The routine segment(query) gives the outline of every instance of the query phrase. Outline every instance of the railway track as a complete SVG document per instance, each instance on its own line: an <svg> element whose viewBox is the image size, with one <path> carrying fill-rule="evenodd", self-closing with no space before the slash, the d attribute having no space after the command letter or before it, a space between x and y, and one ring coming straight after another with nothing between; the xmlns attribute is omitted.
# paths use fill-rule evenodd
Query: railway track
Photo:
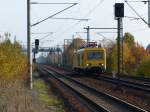
<svg viewBox="0 0 150 112"><path fill-rule="evenodd" d="M139 77L131 76L122 76L123 79L127 79L127 80L131 79L135 81L139 81L143 83L148 84L150 85L150 78Z"/></svg>
<svg viewBox="0 0 150 112"><path fill-rule="evenodd" d="M150 92L150 80L149 78L137 77L122 76L119 77L119 79L111 77L112 76L107 76L107 75L105 76L101 74L100 75L100 76L93 79L106 81L110 83L112 83L118 85L119 83L119 85L134 89L134 90L139 91L141 91L148 94L149 96ZM70 74L72 74L71 72Z"/></svg>
<svg viewBox="0 0 150 112"><path fill-rule="evenodd" d="M119 78L120 79L128 81L135 82L143 84L150 85L150 78L139 77L133 76L124 75L120 75ZM113 74L108 74L104 73L106 74L98 74L98 75L107 77L111 78L115 78L111 75Z"/></svg>
<svg viewBox="0 0 150 112"><path fill-rule="evenodd" d="M61 74L57 72L44 67L41 69L44 69L46 71L54 77L60 82L76 93L82 100L83 98L85 104L91 111L96 112L146 112L146 111L133 105L119 99L115 97L105 93L98 91L95 89L80 82L70 77L63 74Z"/></svg>
<svg viewBox="0 0 150 112"><path fill-rule="evenodd" d="M132 77L121 76L119 79L111 77L112 76L105 76L101 74L99 77L93 78L97 80L102 80L110 83L118 85L119 83L119 85L127 87L133 89L137 91L140 91L148 94L149 96L150 92L150 81L149 83L150 79L146 78L144 78L136 77L138 78ZM69 74L75 74L70 71L71 73Z"/></svg>
<svg viewBox="0 0 150 112"><path fill-rule="evenodd" d="M119 84L119 85L123 86L137 90L150 94L150 85L149 84L145 84L136 82L130 81L126 79L127 80L123 79L120 79L103 76L101 76L93 79L100 80L107 81L107 82L115 84Z"/></svg>

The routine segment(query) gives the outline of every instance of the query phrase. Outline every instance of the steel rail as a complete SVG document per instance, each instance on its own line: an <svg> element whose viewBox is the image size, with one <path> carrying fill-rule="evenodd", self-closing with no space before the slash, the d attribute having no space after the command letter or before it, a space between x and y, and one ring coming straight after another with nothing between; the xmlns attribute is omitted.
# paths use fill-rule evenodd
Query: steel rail
<svg viewBox="0 0 150 112"><path fill-rule="evenodd" d="M72 91L76 96L80 98L80 101L82 101L82 103L86 105L88 109L90 109L91 112L111 112L107 110L102 107L101 107L89 99L79 92L72 87L66 83L63 82L65 81L63 81L59 78L57 78L61 76L56 76L58 75L53 72L48 70L49 69L41 68L43 69L49 73L57 80L62 84Z"/></svg>
<svg viewBox="0 0 150 112"><path fill-rule="evenodd" d="M129 81L121 79L107 77L103 76L99 76L101 77L95 78L97 80L101 80L109 82L115 84L120 84L120 85L128 87L134 89L148 93L150 93L150 85L146 84L143 84Z"/></svg>
<svg viewBox="0 0 150 112"><path fill-rule="evenodd" d="M97 96L97 101L98 99L101 100L103 99L103 103L104 101L106 104L106 101L108 106L107 108L104 104L103 107L101 102L101 104L98 103L97 105L101 105L101 107L106 108L104 109L108 111L112 111L114 110L109 110L112 109L122 109L122 112L134 112L132 111L141 112L146 112L146 111L140 108L133 105L122 100L108 94L98 91L97 90L86 85L81 83L81 82L78 81L71 78L56 71L52 70L48 71L50 70L46 69L47 72L53 71L54 73L55 71L55 75L59 75L59 77L63 78L63 82L64 80L64 79L69 81L74 84L78 85L78 87L83 88L84 88L85 91L86 89L86 95L87 93L91 93L91 95L93 95ZM117 112L116 110L115 111L116 112ZM119 112L120 110L118 111Z"/></svg>
<svg viewBox="0 0 150 112"><path fill-rule="evenodd" d="M129 76L121 76L121 78L131 79L141 81L145 83L150 83L150 78L141 77Z"/></svg>

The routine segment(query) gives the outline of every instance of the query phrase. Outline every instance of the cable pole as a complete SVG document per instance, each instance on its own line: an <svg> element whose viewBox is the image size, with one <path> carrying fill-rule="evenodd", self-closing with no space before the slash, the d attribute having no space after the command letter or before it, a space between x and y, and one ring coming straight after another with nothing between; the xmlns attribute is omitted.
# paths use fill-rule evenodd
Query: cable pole
<svg viewBox="0 0 150 112"><path fill-rule="evenodd" d="M28 67L28 72L30 75L30 89L34 88L33 87L32 80L32 48L31 44L32 46L31 39L31 29L30 24L31 26L30 19L30 0L27 0L27 47L28 61L28 65L29 69Z"/></svg>
<svg viewBox="0 0 150 112"><path fill-rule="evenodd" d="M123 57L124 53L124 48L123 44L124 40L123 35L123 24L122 17L120 21L120 25L121 29L120 27L121 32L120 30L121 36L121 48L122 46L121 51L121 63L122 61L121 66L121 72L123 75L124 67L124 55Z"/></svg>
<svg viewBox="0 0 150 112"><path fill-rule="evenodd" d="M117 22L118 28L118 34L117 43L117 47L118 51L117 49L118 53L117 51L118 59L118 77L122 71L123 74L124 65L123 61L124 59L123 54L124 56L123 43L123 23L122 18L118 17L120 18L117 18L117 20L118 24Z"/></svg>
<svg viewBox="0 0 150 112"><path fill-rule="evenodd" d="M92 28L88 26L89 27L83 28L87 30L86 34L87 32L87 42L91 41L90 40L90 30L93 29L91 30L98 29L108 29L106 30L111 29L109 30L114 29L118 29L116 28Z"/></svg>
<svg viewBox="0 0 150 112"><path fill-rule="evenodd" d="M120 36L121 38L120 32L121 24L120 26L121 20L121 18L116 19L119 21L117 21L118 23L117 22L118 28L118 34L117 45L118 49L117 47L118 51L117 49L118 53L117 51L118 59L118 63L117 61L118 65L117 63L118 69L118 74L116 75L120 75Z"/></svg>
<svg viewBox="0 0 150 112"><path fill-rule="evenodd" d="M88 26L87 28L83 28L87 30L87 44L90 40L90 27Z"/></svg>
<svg viewBox="0 0 150 112"><path fill-rule="evenodd" d="M35 53L36 55L35 50L33 53L34 57L33 58L33 62L36 62Z"/></svg>
<svg viewBox="0 0 150 112"><path fill-rule="evenodd" d="M124 3L115 3L115 18L117 21L117 25L118 29L117 27L118 31L117 44L117 52L118 50L117 55L118 60L117 58L118 61L117 62L117 70L118 74L117 72L118 79L120 77L121 69L119 68L122 68L122 73L123 71L123 24L122 19L124 16ZM122 42L122 47L121 48L121 44ZM122 38L122 41L121 40Z"/></svg>
<svg viewBox="0 0 150 112"><path fill-rule="evenodd" d="M148 26L150 29L150 0L148 2Z"/></svg>
<svg viewBox="0 0 150 112"><path fill-rule="evenodd" d="M87 44L90 40L90 34L89 25L87 28Z"/></svg>
<svg viewBox="0 0 150 112"><path fill-rule="evenodd" d="M57 51L57 59L58 67L60 63L59 56L59 44L58 44L56 49Z"/></svg>

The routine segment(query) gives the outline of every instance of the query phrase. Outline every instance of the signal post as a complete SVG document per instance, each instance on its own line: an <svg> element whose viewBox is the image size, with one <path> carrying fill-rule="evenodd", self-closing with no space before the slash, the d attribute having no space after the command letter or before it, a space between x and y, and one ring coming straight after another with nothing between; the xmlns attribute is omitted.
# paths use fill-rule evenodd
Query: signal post
<svg viewBox="0 0 150 112"><path fill-rule="evenodd" d="M117 52L118 51L117 55L118 59L117 66L117 76L121 75L120 74L121 68L121 60L122 62L122 73L123 71L123 24L122 19L124 16L124 3L116 3L115 6L115 20L117 20L117 25L118 29L117 27L118 31L117 44L117 50L118 48ZM122 61L121 58L121 38L122 40Z"/></svg>

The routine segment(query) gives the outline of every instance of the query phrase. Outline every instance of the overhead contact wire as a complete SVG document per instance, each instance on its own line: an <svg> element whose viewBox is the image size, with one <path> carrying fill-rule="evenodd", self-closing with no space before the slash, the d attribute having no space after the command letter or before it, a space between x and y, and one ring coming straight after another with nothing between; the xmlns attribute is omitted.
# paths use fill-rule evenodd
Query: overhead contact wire
<svg viewBox="0 0 150 112"><path fill-rule="evenodd" d="M56 15L60 14L61 13L74 6L78 4L76 3L74 3L74 4L58 12L42 20L30 26L32 27L37 25L53 17Z"/></svg>

